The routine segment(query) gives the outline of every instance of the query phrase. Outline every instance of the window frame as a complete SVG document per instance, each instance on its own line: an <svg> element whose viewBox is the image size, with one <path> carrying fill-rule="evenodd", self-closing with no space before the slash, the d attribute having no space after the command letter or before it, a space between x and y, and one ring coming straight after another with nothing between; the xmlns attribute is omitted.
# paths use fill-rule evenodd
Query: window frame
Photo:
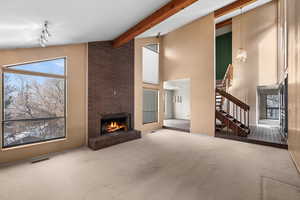
<svg viewBox="0 0 300 200"><path fill-rule="evenodd" d="M67 74L67 56L62 56L64 57L58 57L45 59L26 62L19 63L8 65L4 65L1 72L1 102L2 100L1 107L1 114L2 112L1 121L1 145L2 149L7 149L20 146L24 147L28 145L35 144L42 144L50 141L54 141L64 139L68 138L67 137ZM61 79L64 80L64 116L57 117L39 118L23 119L9 120L5 120L4 118L5 114L4 103L4 77L5 73L10 73L22 75L28 75L41 77ZM56 119L64 119L64 136L60 137L43 140L30 142L21 144L17 144L5 146L4 143L4 124L7 122L19 122L34 121L38 121L55 120ZM59 59L64 59L64 73L63 75L47 73L40 72L36 72L27 70L11 69L13 67L20 65L28 64L37 63L48 61L58 60Z"/></svg>
<svg viewBox="0 0 300 200"><path fill-rule="evenodd" d="M144 87L142 88L143 92L142 99L143 104L142 109L142 116L143 116L142 120L142 124L145 125L150 124L154 124L159 123L159 110L160 112L159 100L160 90L156 88L148 87ZM144 123L144 90L152 90L157 92L157 120L152 122Z"/></svg>

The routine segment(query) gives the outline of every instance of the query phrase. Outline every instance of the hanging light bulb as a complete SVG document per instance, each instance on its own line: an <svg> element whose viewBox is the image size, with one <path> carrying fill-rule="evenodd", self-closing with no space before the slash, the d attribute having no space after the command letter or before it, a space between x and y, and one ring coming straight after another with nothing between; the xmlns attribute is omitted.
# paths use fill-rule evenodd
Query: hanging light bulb
<svg viewBox="0 0 300 200"><path fill-rule="evenodd" d="M40 44L41 47L46 47L46 42L41 34L40 41L39 40Z"/></svg>
<svg viewBox="0 0 300 200"><path fill-rule="evenodd" d="M247 51L244 49L243 48L239 48L237 54L236 59L240 62L246 62L247 58Z"/></svg>
<svg viewBox="0 0 300 200"><path fill-rule="evenodd" d="M240 46L242 46L238 49L237 53L236 58L238 62L246 62L247 58L248 58L248 54L246 50L243 48L243 44L242 31L243 31L241 27L242 25L243 14L242 7L239 9L241 10L240 25Z"/></svg>
<svg viewBox="0 0 300 200"><path fill-rule="evenodd" d="M51 37L51 35L48 30L48 26L49 22L46 20L44 24L44 33L47 38Z"/></svg>
<svg viewBox="0 0 300 200"><path fill-rule="evenodd" d="M44 41L48 42L48 37L45 31L43 30L41 35L41 39L42 37Z"/></svg>

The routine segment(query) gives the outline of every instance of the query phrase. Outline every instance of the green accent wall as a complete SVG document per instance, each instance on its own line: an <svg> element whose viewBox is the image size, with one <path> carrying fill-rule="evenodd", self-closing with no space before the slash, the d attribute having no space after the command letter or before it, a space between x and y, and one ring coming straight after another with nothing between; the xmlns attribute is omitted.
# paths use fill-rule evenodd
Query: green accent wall
<svg viewBox="0 0 300 200"><path fill-rule="evenodd" d="M222 80L226 72L227 68L229 64L232 64L232 32L218 36L216 39L216 80Z"/></svg>

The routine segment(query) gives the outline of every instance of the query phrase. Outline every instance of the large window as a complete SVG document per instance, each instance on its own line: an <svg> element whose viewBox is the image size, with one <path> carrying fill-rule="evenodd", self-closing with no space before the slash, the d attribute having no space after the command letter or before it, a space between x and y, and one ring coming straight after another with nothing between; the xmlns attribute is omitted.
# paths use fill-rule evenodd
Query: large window
<svg viewBox="0 0 300 200"><path fill-rule="evenodd" d="M158 122L158 90L152 89L148 89L144 88L143 91L143 124Z"/></svg>
<svg viewBox="0 0 300 200"><path fill-rule="evenodd" d="M266 107L267 115L267 119L278 120L279 120L279 95L267 95L267 109Z"/></svg>
<svg viewBox="0 0 300 200"><path fill-rule="evenodd" d="M144 83L155 84L159 84L159 44L152 44L144 47L143 48L143 81Z"/></svg>
<svg viewBox="0 0 300 200"><path fill-rule="evenodd" d="M65 58L61 58L50 60L24 64L4 67L2 81L3 107L2 105L3 113L2 122L3 148L33 143L57 139L65 137L65 123L66 119L65 114L65 83Z"/></svg>

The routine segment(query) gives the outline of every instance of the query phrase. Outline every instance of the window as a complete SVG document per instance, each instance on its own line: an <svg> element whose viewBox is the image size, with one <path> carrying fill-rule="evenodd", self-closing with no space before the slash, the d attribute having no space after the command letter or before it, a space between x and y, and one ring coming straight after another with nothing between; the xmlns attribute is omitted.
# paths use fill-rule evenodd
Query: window
<svg viewBox="0 0 300 200"><path fill-rule="evenodd" d="M148 89L144 88L143 93L143 122L144 124L158 122L158 90L152 89Z"/></svg>
<svg viewBox="0 0 300 200"><path fill-rule="evenodd" d="M65 58L64 58L31 63L11 66L4 68L2 77L3 111L2 127L3 141L3 148L21 145L57 139L65 137L65 123L66 119L65 114L65 83Z"/></svg>
<svg viewBox="0 0 300 200"><path fill-rule="evenodd" d="M267 109L266 107L267 115L267 119L278 120L279 120L279 95L267 95Z"/></svg>
<svg viewBox="0 0 300 200"><path fill-rule="evenodd" d="M159 84L159 44L152 44L144 47L143 48L143 81L144 83L155 84Z"/></svg>

